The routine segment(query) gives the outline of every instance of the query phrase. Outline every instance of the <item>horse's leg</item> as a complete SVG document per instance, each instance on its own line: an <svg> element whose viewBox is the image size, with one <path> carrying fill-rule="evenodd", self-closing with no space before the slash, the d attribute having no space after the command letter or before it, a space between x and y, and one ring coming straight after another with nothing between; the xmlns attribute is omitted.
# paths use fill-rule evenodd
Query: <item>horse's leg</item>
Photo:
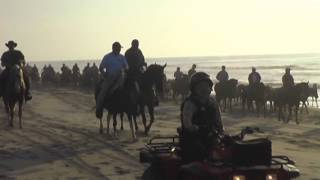
<svg viewBox="0 0 320 180"><path fill-rule="evenodd" d="M22 103L24 102L19 102L19 127L21 130L22 126Z"/></svg>
<svg viewBox="0 0 320 180"><path fill-rule="evenodd" d="M150 115L150 122L146 129L145 134L147 135L154 121L154 110L153 105L149 104L148 106L148 110Z"/></svg>
<svg viewBox="0 0 320 180"><path fill-rule="evenodd" d="M230 111L231 113L233 111L232 106L232 98L229 98L229 101L230 105L229 103Z"/></svg>
<svg viewBox="0 0 320 180"><path fill-rule="evenodd" d="M135 131L133 125L132 119L132 115L128 113L127 114L127 115L130 127L132 136L132 141L136 141L137 140Z"/></svg>
<svg viewBox="0 0 320 180"><path fill-rule="evenodd" d="M137 116L135 115L132 116L134 122L135 128L136 131L140 130L139 129L137 122L136 118L137 120Z"/></svg>
<svg viewBox="0 0 320 180"><path fill-rule="evenodd" d="M225 97L223 100L224 105L223 112L225 112L226 111L227 101Z"/></svg>
<svg viewBox="0 0 320 180"><path fill-rule="evenodd" d="M281 110L281 106L279 104L278 109L278 121L281 121L281 112L280 114Z"/></svg>
<svg viewBox="0 0 320 180"><path fill-rule="evenodd" d="M289 114L287 118L287 124L289 122L292 117L292 105L288 105L289 110L288 108Z"/></svg>
<svg viewBox="0 0 320 180"><path fill-rule="evenodd" d="M112 113L110 112L108 112L107 119L107 134L109 134L110 130L110 120L111 122Z"/></svg>
<svg viewBox="0 0 320 180"><path fill-rule="evenodd" d="M309 114L308 107L306 103L304 103L305 109L306 109L306 113ZM307 100L307 102L308 102L308 101Z"/></svg>
<svg viewBox="0 0 320 180"><path fill-rule="evenodd" d="M142 118L142 122L145 130L146 131L147 126L146 122L146 118L144 106L140 106L140 110Z"/></svg>
<svg viewBox="0 0 320 180"><path fill-rule="evenodd" d="M316 106L319 107L318 104L318 102L317 98L315 98Z"/></svg>
<svg viewBox="0 0 320 180"><path fill-rule="evenodd" d="M245 113L245 109L246 99L244 98L242 98L242 113Z"/></svg>
<svg viewBox="0 0 320 180"><path fill-rule="evenodd" d="M295 108L295 116L296 124L299 124L298 117L298 111L299 105L296 105Z"/></svg>
<svg viewBox="0 0 320 180"><path fill-rule="evenodd" d="M117 113L114 113L113 116L113 123L114 137L118 136L117 135Z"/></svg>
<svg viewBox="0 0 320 180"><path fill-rule="evenodd" d="M264 118L266 118L266 104L268 103L264 102L263 103L263 110Z"/></svg>
<svg viewBox="0 0 320 180"><path fill-rule="evenodd" d="M100 123L100 127L99 132L101 134L103 134L103 127L102 118L99 119Z"/></svg>
<svg viewBox="0 0 320 180"><path fill-rule="evenodd" d="M255 103L256 105L257 117L260 117L260 111L261 105L260 101L256 101Z"/></svg>
<svg viewBox="0 0 320 180"><path fill-rule="evenodd" d="M121 125L121 130L124 130L123 125L123 119L124 113L120 113Z"/></svg>

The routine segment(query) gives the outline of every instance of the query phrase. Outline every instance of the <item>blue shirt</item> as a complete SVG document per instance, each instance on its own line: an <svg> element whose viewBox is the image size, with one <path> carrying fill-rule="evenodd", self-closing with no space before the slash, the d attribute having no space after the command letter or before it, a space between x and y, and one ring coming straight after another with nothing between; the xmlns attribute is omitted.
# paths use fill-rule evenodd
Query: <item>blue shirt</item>
<svg viewBox="0 0 320 180"><path fill-rule="evenodd" d="M112 52L104 56L101 62L99 69L106 69L106 72L111 74L115 74L119 73L123 70L128 68L128 66L126 58L122 55L121 54L117 55L116 55Z"/></svg>

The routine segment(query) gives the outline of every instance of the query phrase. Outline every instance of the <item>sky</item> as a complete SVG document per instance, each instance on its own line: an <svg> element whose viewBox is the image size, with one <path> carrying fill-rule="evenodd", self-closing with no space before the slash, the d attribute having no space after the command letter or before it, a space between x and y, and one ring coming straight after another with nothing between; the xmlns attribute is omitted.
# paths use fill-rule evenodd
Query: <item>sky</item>
<svg viewBox="0 0 320 180"><path fill-rule="evenodd" d="M320 53L320 0L315 0L0 0L0 53L4 52L6 48L4 44L9 40L15 40L18 44L17 48L25 54L27 60L37 61L48 60L100 59L111 50L111 46L114 41L119 41L124 47L123 52L130 47L131 39L139 39L141 49L146 57L173 57L263 54Z"/></svg>

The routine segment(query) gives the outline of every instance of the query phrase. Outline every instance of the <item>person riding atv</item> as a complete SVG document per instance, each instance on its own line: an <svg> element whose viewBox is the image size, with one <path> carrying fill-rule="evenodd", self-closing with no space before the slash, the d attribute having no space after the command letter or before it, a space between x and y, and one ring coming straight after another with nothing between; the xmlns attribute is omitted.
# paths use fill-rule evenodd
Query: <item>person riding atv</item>
<svg viewBox="0 0 320 180"><path fill-rule="evenodd" d="M191 95L184 101L181 107L181 119L182 127L178 129L178 136L158 136L151 138L145 146L140 152L140 162L145 163L150 163L150 165L144 172L142 176L142 180L266 180L289 180L300 176L300 171L295 167L295 163L286 156L273 156L272 153L271 141L267 138L260 138L248 140L243 140L246 134L251 134L255 132L263 133L259 128L245 127L240 134L232 136L225 132L221 120L220 110L214 98L210 97L213 84L208 74L202 72L198 72L193 75L190 82Z"/></svg>
<svg viewBox="0 0 320 180"><path fill-rule="evenodd" d="M181 133L183 141L181 143L183 149L184 149L182 157L184 161L191 162L197 160L202 160L208 156L211 149L214 144L217 134L223 134L223 124L222 126L220 111L218 103L216 102L214 98L210 97L210 94L212 90L213 83L210 78L209 75L203 72L196 72L191 78L189 88L190 86L191 95L182 103L181 110L181 115L182 131Z"/></svg>

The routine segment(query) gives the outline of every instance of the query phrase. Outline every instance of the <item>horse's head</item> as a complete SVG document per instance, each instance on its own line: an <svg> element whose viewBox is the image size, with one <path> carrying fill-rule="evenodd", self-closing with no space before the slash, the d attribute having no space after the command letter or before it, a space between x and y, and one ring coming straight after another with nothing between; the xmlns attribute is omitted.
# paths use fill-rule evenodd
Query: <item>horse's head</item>
<svg viewBox="0 0 320 180"><path fill-rule="evenodd" d="M306 99L309 95L309 82L302 82L300 83L299 83L295 85L295 90L296 88L297 93L299 93L301 99Z"/></svg>
<svg viewBox="0 0 320 180"><path fill-rule="evenodd" d="M162 93L163 91L163 83L166 77L164 71L166 64L162 66L162 65L155 64L151 64L151 65L147 67L147 69L145 73L147 78L151 81L148 82L152 82L155 85L158 92Z"/></svg>
<svg viewBox="0 0 320 180"><path fill-rule="evenodd" d="M11 67L10 68L9 73L7 81L7 89L10 91L17 93L21 91L21 88L24 88L23 74L22 69L19 65L15 65Z"/></svg>

